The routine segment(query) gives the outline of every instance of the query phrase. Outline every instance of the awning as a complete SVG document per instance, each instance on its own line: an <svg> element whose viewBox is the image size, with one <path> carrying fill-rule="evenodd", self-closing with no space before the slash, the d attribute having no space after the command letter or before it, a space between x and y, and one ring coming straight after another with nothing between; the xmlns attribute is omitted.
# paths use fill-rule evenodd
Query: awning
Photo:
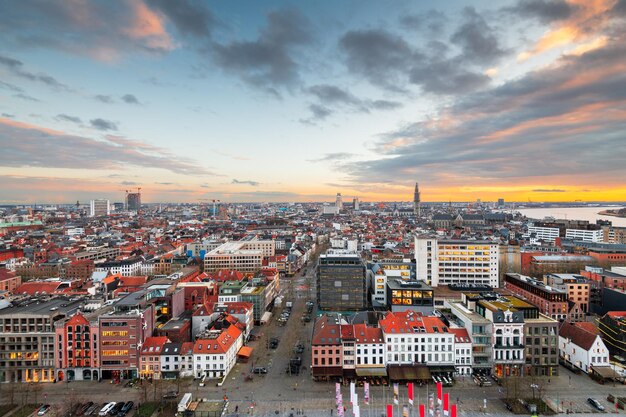
<svg viewBox="0 0 626 417"><path fill-rule="evenodd" d="M428 380L431 376L430 371L427 366L415 365L408 365L404 366L390 366L388 369L388 374L391 380L401 381L416 380Z"/></svg>
<svg viewBox="0 0 626 417"><path fill-rule="evenodd" d="M386 368L382 367L378 367L380 368L357 368L356 371L357 376L362 377L386 377L387 373Z"/></svg>
<svg viewBox="0 0 626 417"><path fill-rule="evenodd" d="M252 354L253 350L254 349L248 346L242 346L238 352L237 354L239 357L246 358L250 358Z"/></svg>
<svg viewBox="0 0 626 417"><path fill-rule="evenodd" d="M446 373L450 373L450 372L454 373L456 371L455 366L440 366L436 367L429 367L429 371L433 374Z"/></svg>
<svg viewBox="0 0 626 417"><path fill-rule="evenodd" d="M618 373L614 371L614 369L609 366L594 366L593 368L592 366L592 371L600 376L605 379L617 379L622 377L618 374Z"/></svg>
<svg viewBox="0 0 626 417"><path fill-rule="evenodd" d="M342 377L343 375L343 371L342 367L325 367L313 366L311 370L312 376L316 377L321 376L333 376Z"/></svg>

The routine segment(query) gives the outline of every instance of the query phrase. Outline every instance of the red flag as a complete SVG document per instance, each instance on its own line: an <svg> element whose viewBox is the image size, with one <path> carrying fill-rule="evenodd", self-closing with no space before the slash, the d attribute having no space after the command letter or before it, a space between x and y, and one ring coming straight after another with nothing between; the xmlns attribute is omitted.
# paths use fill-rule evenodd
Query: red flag
<svg viewBox="0 0 626 417"><path fill-rule="evenodd" d="M440 404L442 403L443 393L443 387L441 382L437 382L437 396L438 404Z"/></svg>
<svg viewBox="0 0 626 417"><path fill-rule="evenodd" d="M408 384L408 396L409 404L413 405L413 397L414 399L413 392L413 384L414 383L410 382Z"/></svg>
<svg viewBox="0 0 626 417"><path fill-rule="evenodd" d="M420 404L419 407L419 416L421 417L425 417L426 415L426 409L425 404Z"/></svg>
<svg viewBox="0 0 626 417"><path fill-rule="evenodd" d="M451 413L450 417L457 417L457 406L456 404L452 404L451 407Z"/></svg>
<svg viewBox="0 0 626 417"><path fill-rule="evenodd" d="M445 393L443 397L443 406L444 414L448 415L449 405L449 394L447 393Z"/></svg>
<svg viewBox="0 0 626 417"><path fill-rule="evenodd" d="M387 404L386 409L387 407L387 417L393 417L393 405L391 404Z"/></svg>

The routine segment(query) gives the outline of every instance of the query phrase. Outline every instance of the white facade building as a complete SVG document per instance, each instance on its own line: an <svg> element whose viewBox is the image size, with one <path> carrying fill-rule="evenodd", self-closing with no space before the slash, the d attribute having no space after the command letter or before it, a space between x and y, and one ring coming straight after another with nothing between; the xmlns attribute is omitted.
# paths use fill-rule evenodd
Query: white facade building
<svg viewBox="0 0 626 417"><path fill-rule="evenodd" d="M111 211L111 206L109 200L102 199L90 200L90 217L109 216Z"/></svg>
<svg viewBox="0 0 626 417"><path fill-rule="evenodd" d="M445 240L427 236L415 236L415 251L417 279L424 280L433 287L452 284L474 284L487 285L497 289L499 285L499 252L497 243L488 241L456 240Z"/></svg>
<svg viewBox="0 0 626 417"><path fill-rule="evenodd" d="M566 238L574 240L581 240L587 242L597 242L595 243L603 242L604 237L603 234L603 230L599 229L600 230L592 230L570 229L566 229Z"/></svg>
<svg viewBox="0 0 626 417"><path fill-rule="evenodd" d="M529 226L527 234L524 236L529 237L534 234L536 240L543 240L549 242L554 242L559 236L559 228L546 227L534 226Z"/></svg>
<svg viewBox="0 0 626 417"><path fill-rule="evenodd" d="M563 324L559 332L559 355L561 359L587 373L591 373L593 367L603 367L610 366L608 349L598 334L591 333L576 324L567 322Z"/></svg>
<svg viewBox="0 0 626 417"><path fill-rule="evenodd" d="M228 375L236 363L237 353L243 344L242 332L235 325L231 325L228 329L221 331L211 331L208 335L197 340L194 345L194 369L195 375L198 379L204 375L211 379L223 378Z"/></svg>

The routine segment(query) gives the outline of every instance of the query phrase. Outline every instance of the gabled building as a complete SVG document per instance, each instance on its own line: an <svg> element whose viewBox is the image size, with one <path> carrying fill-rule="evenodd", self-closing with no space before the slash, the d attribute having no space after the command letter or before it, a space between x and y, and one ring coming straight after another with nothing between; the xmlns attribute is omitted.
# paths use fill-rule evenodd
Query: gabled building
<svg viewBox="0 0 626 417"><path fill-rule="evenodd" d="M382 377L387 375L385 363L386 350L383 333L381 329L376 327L370 327L365 324L355 324L353 327L353 334L355 343L356 373L356 377Z"/></svg>
<svg viewBox="0 0 626 417"><path fill-rule="evenodd" d="M205 375L211 379L222 379L226 377L235 365L236 361L237 353L243 344L243 333L237 326L232 325L225 329L209 331L195 342L193 351L194 357L194 368L195 376L199 378Z"/></svg>
<svg viewBox="0 0 626 417"><path fill-rule="evenodd" d="M145 379L161 379L161 355L164 347L169 341L167 337L161 336L147 337L145 341L142 345L140 352L140 378Z"/></svg>
<svg viewBox="0 0 626 417"><path fill-rule="evenodd" d="M472 375L472 345L471 340L467 331L465 328L449 328L449 331L454 334L455 364L455 375Z"/></svg>
<svg viewBox="0 0 626 417"><path fill-rule="evenodd" d="M594 367L610 367L609 351L598 333L593 332L585 328L579 323L564 322L559 331L559 354L561 359L569 365L579 369L586 373L592 373Z"/></svg>
<svg viewBox="0 0 626 417"><path fill-rule="evenodd" d="M98 321L89 319L81 313L77 313L68 319L56 322L55 327L55 356L56 358L55 369L58 381L69 380L92 380L97 381L99 378L99 365Z"/></svg>
<svg viewBox="0 0 626 417"><path fill-rule="evenodd" d="M343 377L343 348L341 338L341 328L339 320L336 316L324 315L315 322L311 344L312 359L311 374L315 380L331 380Z"/></svg>
<svg viewBox="0 0 626 417"><path fill-rule="evenodd" d="M182 368L183 364L181 353L182 353L182 343L172 342L167 342L163 346L160 357L160 371L163 379L174 379L180 376L181 371L186 370Z"/></svg>

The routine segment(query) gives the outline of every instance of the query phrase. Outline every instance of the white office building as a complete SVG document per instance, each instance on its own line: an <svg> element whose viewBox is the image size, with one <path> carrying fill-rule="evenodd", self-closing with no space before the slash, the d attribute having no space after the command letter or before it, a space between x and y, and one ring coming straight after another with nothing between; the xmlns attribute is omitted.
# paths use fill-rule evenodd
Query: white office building
<svg viewBox="0 0 626 417"><path fill-rule="evenodd" d="M111 211L111 206L109 200L102 199L90 200L90 217L109 216Z"/></svg>
<svg viewBox="0 0 626 417"><path fill-rule="evenodd" d="M499 286L499 252L497 243L488 241L458 240L437 239L431 236L415 236L415 251L417 279L424 280L432 287L436 287L440 285L459 284L472 284L487 285L495 288Z"/></svg>
<svg viewBox="0 0 626 417"><path fill-rule="evenodd" d="M603 230L599 229L600 230L593 230L571 229L566 229L566 238L574 240L581 240L587 242L596 242L594 243L603 242L604 237L603 234Z"/></svg>

